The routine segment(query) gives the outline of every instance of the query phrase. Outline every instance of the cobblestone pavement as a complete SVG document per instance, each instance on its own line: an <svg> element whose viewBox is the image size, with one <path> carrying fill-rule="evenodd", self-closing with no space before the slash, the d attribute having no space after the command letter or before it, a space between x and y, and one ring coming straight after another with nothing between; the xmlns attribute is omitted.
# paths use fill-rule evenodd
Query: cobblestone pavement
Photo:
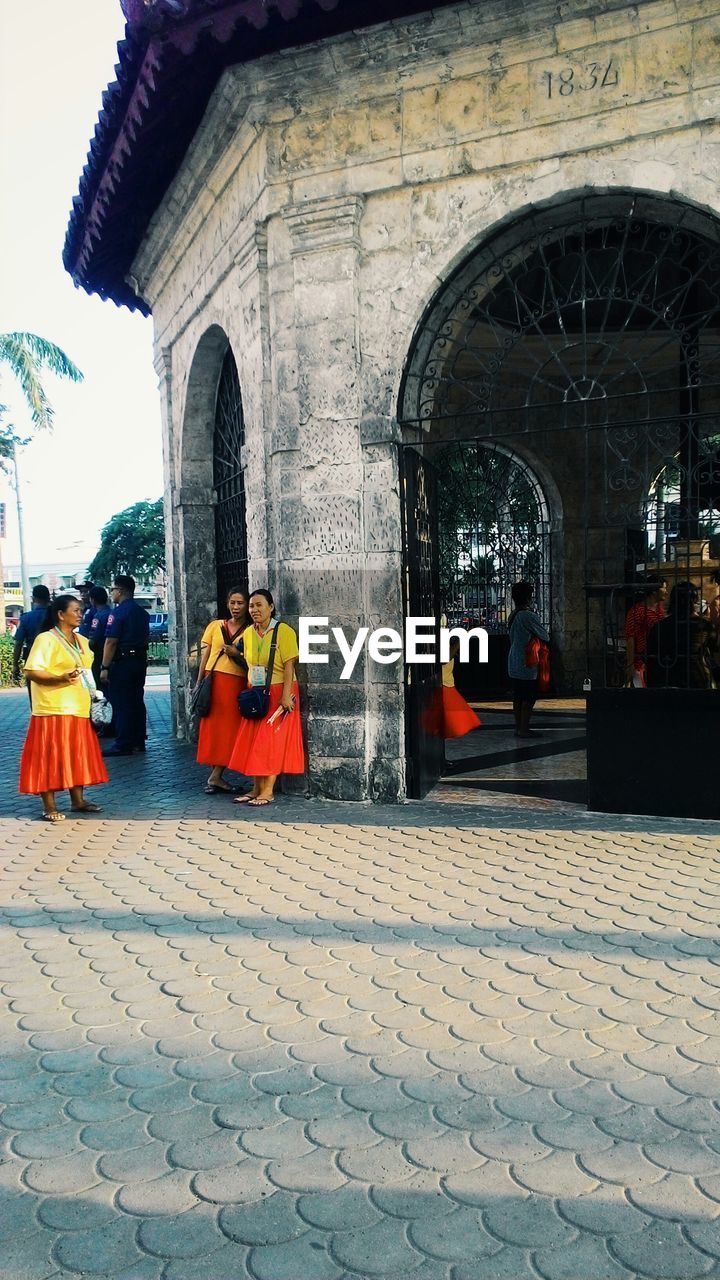
<svg viewBox="0 0 720 1280"><path fill-rule="evenodd" d="M718 836L710 824L621 820L421 805L384 810L287 800L254 817L202 794L190 751L164 737L165 695L151 696L153 738L147 756L114 761L104 815L51 826L35 821L36 803L13 795L26 701L12 692L2 695L0 957L3 1051L0 1067L0 1275L2 1279L225 1280L596 1280L720 1278L720 976Z"/></svg>

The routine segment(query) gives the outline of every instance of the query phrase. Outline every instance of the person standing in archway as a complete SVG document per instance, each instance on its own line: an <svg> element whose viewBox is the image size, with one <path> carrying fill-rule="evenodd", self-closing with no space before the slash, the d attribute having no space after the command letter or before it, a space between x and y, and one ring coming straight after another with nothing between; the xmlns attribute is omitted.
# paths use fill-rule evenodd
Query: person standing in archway
<svg viewBox="0 0 720 1280"><path fill-rule="evenodd" d="M234 586L227 594L228 619L212 621L205 630L201 640L201 658L196 687L209 675L212 680L209 713L200 719L196 762L211 767L211 772L205 788L206 794L231 793L236 790L225 781L224 772L229 762L242 719L238 706L238 694L247 687L247 664L243 655L242 636L250 621L248 607L247 590Z"/></svg>
<svg viewBox="0 0 720 1280"><path fill-rule="evenodd" d="M243 718L229 763L230 769L253 779L252 791L235 799L235 803L246 803L251 807L263 807L273 802L275 785L279 774L304 774L305 762L299 706L299 691L294 669L299 655L297 636L292 627L276 618L273 597L269 591L260 588L250 595L249 608L252 624L243 634L244 655L248 665L250 689L267 689L269 696L267 710L261 718Z"/></svg>
<svg viewBox="0 0 720 1280"><path fill-rule="evenodd" d="M549 633L543 626L537 614L533 609L533 585L527 581L520 581L513 585L511 593L514 607L508 621L510 648L508 656L508 673L512 684L515 727L515 736L519 738L531 737L530 719L538 693L538 665L528 666L526 660L526 651L529 643L535 636L545 644L549 644Z"/></svg>

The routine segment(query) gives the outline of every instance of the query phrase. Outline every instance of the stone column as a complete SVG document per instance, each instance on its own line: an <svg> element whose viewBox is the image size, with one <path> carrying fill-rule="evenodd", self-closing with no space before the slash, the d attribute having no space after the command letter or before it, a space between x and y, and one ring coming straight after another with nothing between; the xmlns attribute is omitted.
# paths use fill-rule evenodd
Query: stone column
<svg viewBox="0 0 720 1280"><path fill-rule="evenodd" d="M278 338L273 365L278 395L272 446L277 583L283 611L291 620L299 614L325 616L352 636L368 615L368 583L363 531L363 464L359 428L361 413L358 326L358 229L364 201L358 196L338 196L314 200L284 209L276 281L285 281L274 297L273 333ZM351 681L339 681L341 664L331 653L329 665L307 667L304 672L311 787L316 793L355 800L367 796L367 674L364 656L358 663Z"/></svg>
<svg viewBox="0 0 720 1280"><path fill-rule="evenodd" d="M185 669L179 657L182 650L179 610L181 574L180 545L178 530L178 510L175 504L175 493L174 438L172 412L172 360L171 347L162 347L155 351L154 366L158 379L161 411L164 487L164 509L168 614L169 618L169 661L171 692L171 708L173 732L179 737L183 736L185 728L184 705L179 705L178 692L181 672Z"/></svg>
<svg viewBox="0 0 720 1280"><path fill-rule="evenodd" d="M267 229L264 223L254 224L235 252L233 277L233 292L239 300L235 337L237 345L234 351L239 374L245 429L245 441L242 451L242 463L245 476L245 489L249 587L266 585L268 569L268 492L266 459L270 448L269 431L272 401L268 287Z"/></svg>

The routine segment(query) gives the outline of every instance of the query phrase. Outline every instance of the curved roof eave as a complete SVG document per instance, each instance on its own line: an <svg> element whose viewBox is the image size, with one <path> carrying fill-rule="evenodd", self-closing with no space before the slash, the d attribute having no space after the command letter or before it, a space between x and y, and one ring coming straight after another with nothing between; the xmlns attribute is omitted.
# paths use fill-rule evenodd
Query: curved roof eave
<svg viewBox="0 0 720 1280"><path fill-rule="evenodd" d="M69 219L62 262L78 287L148 315L149 308L127 277L151 219L179 169L223 70L235 63L252 60L274 50L307 44L357 28L456 2L452 0L290 0L120 0L127 20L125 37L118 45L117 79L103 92L102 105Z"/></svg>

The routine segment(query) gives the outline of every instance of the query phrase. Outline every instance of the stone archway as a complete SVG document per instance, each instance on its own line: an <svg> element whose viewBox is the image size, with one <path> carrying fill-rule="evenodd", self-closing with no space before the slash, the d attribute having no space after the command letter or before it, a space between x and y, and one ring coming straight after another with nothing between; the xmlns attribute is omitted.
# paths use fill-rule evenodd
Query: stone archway
<svg viewBox="0 0 720 1280"><path fill-rule="evenodd" d="M244 490L241 450L245 438L238 375L228 335L217 323L205 330L196 347L188 378L178 454L178 480L176 493L179 582L176 588L177 612L176 626L180 653L189 652L218 608L218 598L247 566ZM182 731L187 725L185 698L178 698L178 720Z"/></svg>
<svg viewBox="0 0 720 1280"><path fill-rule="evenodd" d="M648 540L648 496L659 467L672 456L686 479L681 520L689 541L697 526L695 487L701 486L702 441L720 412L720 221L679 200L630 191L581 194L525 211L496 230L461 263L432 299L415 333L402 384L399 416L405 451L415 451L425 467L449 445L502 446L526 458L540 476L550 478L557 497L553 534L554 629L561 653L560 692L579 692L585 674L602 684L618 679L608 659L608 637L615 636L640 567L647 568L652 550ZM410 517L406 494L406 529Z"/></svg>

